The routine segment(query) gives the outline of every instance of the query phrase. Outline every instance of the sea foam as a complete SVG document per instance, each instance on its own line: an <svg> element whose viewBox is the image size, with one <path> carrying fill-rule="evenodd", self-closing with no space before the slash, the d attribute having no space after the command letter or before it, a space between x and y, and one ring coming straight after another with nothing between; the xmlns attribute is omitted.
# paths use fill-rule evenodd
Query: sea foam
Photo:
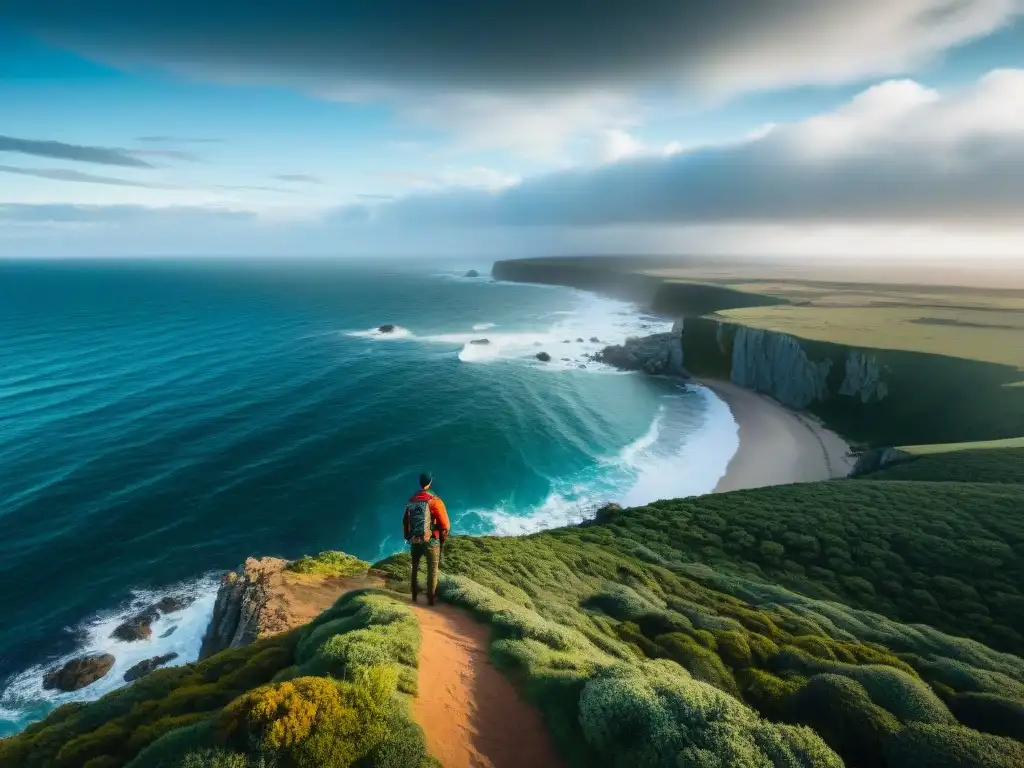
<svg viewBox="0 0 1024 768"><path fill-rule="evenodd" d="M51 709L71 701L91 701L127 684L123 678L125 672L140 661L156 656L177 653L178 657L165 666L175 666L197 661L203 636L212 616L219 580L211 574L196 581L176 585L159 591L141 590L133 591L132 598L118 610L100 613L73 630L82 640L72 652L43 664L31 667L13 677L0 694L0 735L16 732L29 722L40 719ZM117 661L104 677L80 690L67 693L43 688L43 677L46 672L80 656L111 653ZM111 634L118 625L152 605L162 597L168 595L188 595L194 601L181 611L159 616L151 625L152 635L149 639L133 642L124 642L111 638Z"/></svg>

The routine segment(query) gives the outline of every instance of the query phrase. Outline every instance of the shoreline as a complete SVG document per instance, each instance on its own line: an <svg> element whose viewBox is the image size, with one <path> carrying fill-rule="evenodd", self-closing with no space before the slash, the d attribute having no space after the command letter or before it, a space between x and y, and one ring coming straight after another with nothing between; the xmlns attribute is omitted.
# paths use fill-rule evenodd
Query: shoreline
<svg viewBox="0 0 1024 768"><path fill-rule="evenodd" d="M709 389L725 403L731 412L739 430L739 446L712 493L805 482L811 482L846 477L855 461L849 454L849 445L844 439L809 415L788 408L767 396L739 386L729 381L695 377L694 382Z"/></svg>

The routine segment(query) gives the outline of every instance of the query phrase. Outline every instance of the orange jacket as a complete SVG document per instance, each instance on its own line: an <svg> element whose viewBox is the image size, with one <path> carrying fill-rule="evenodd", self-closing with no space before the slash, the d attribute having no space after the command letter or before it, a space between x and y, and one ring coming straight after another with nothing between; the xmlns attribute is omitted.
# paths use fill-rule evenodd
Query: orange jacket
<svg viewBox="0 0 1024 768"><path fill-rule="evenodd" d="M433 538L445 539L450 530L450 524L446 508L443 502L440 498L426 490L420 490L409 499L410 502L427 501L431 516L433 530L432 534ZM405 539L409 540L409 515L407 511L403 519L403 535Z"/></svg>

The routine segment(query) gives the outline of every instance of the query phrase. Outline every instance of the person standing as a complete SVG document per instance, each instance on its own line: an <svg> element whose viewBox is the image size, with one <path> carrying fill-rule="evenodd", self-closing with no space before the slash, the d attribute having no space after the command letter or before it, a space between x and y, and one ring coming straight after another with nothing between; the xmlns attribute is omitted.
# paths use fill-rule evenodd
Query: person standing
<svg viewBox="0 0 1024 768"><path fill-rule="evenodd" d="M418 575L420 560L425 557L427 562L427 597L429 606L434 604L438 579L438 572L441 546L445 541L450 530L449 518L443 501L430 491L433 480L431 473L422 473L419 478L420 490L410 498L406 505L403 523L403 534L411 549L412 567L411 582L413 603L418 599Z"/></svg>

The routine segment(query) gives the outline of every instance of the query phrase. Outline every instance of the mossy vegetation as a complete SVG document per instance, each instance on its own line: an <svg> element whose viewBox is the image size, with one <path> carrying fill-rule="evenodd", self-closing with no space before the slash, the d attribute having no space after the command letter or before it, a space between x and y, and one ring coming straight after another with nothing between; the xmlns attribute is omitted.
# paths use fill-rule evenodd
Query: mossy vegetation
<svg viewBox="0 0 1024 768"><path fill-rule="evenodd" d="M846 765L892 768L932 765L1001 766L1020 765L1024 680L1019 627L1024 533L1022 489L1011 484L900 482L872 482L867 479L764 489L608 511L595 523L516 539L454 537L447 546L440 594L493 625L493 660L517 680L543 714L560 749L572 765L718 765ZM377 566L403 579L408 557L399 554Z"/></svg>
<svg viewBox="0 0 1024 768"><path fill-rule="evenodd" d="M909 479L887 480L884 472L854 480L777 487L603 511L588 524L518 538L454 537L447 543L439 594L492 626L492 657L541 712L557 748L570 766L682 766L918 768L1024 766L1024 487L993 448L975 467L986 482L940 481L942 455L925 456L898 467ZM348 594L308 625L285 635L217 655L201 663L157 672L92 704L66 705L14 738L0 742L0 765L111 768L370 766L427 766L423 734L409 716L408 699L417 692L418 625L407 603L394 591L364 590ZM398 590L407 590L409 555L399 554L375 565ZM349 557L330 553L314 560L339 573L356 566Z"/></svg>
<svg viewBox="0 0 1024 768"><path fill-rule="evenodd" d="M422 732L409 715L409 695L415 692L419 628L409 607L383 591L350 592L306 627L238 649L227 650L199 663L155 672L90 704L65 705L17 736L0 741L0 765L28 768L177 768L181 766L219 766L235 768L341 768L345 766L431 766Z"/></svg>
<svg viewBox="0 0 1024 768"><path fill-rule="evenodd" d="M970 448L965 446L948 452L931 452L912 454L905 460L866 476L870 480L905 480L968 483L1007 483L1024 484L1024 446L1014 447Z"/></svg>
<svg viewBox="0 0 1024 768"><path fill-rule="evenodd" d="M366 572L371 567L368 563L343 552L327 550L322 552L315 556L305 556L292 562L287 566L287 570L295 573L339 577L355 576Z"/></svg>

